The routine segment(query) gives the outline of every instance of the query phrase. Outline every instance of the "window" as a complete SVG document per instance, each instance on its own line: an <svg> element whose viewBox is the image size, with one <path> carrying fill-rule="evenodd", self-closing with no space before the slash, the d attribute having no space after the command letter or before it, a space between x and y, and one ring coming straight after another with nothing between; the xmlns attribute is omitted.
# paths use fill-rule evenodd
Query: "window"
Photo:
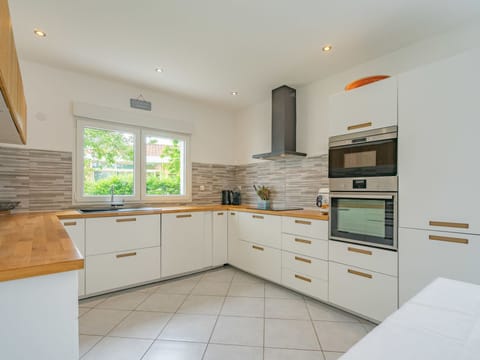
<svg viewBox="0 0 480 360"><path fill-rule="evenodd" d="M78 119L77 124L76 188L75 197L76 202L88 202L92 203L110 201L112 190L116 200L133 201L163 202L174 201L190 201L190 166L188 153L189 149L189 136L106 122Z"/></svg>

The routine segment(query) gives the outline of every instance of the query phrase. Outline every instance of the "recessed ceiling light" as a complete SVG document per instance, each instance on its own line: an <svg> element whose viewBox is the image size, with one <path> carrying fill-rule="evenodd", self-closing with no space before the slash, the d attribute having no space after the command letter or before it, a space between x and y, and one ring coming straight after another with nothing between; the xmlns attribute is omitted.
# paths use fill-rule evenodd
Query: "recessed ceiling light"
<svg viewBox="0 0 480 360"><path fill-rule="evenodd" d="M155 71L159 73L162 73L164 71L163 68L158 67L154 69L156 70Z"/></svg>
<svg viewBox="0 0 480 360"><path fill-rule="evenodd" d="M231 94L232 96L236 96L240 94L236 91L232 91Z"/></svg>
<svg viewBox="0 0 480 360"><path fill-rule="evenodd" d="M331 51L333 47L333 46L329 44L327 45L326 45L322 47L322 51L327 52Z"/></svg>
<svg viewBox="0 0 480 360"><path fill-rule="evenodd" d="M46 32L43 31L39 29L35 28L33 31L36 36L41 37L45 37L47 36Z"/></svg>

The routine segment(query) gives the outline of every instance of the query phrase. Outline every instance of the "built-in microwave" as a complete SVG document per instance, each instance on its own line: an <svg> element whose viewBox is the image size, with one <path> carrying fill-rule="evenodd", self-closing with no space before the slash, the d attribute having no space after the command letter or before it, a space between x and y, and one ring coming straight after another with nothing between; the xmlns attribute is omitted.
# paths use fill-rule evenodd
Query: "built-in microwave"
<svg viewBox="0 0 480 360"><path fill-rule="evenodd" d="M397 126L393 126L384 128L337 136L329 138L329 179L340 178L377 177L389 177L397 175Z"/></svg>

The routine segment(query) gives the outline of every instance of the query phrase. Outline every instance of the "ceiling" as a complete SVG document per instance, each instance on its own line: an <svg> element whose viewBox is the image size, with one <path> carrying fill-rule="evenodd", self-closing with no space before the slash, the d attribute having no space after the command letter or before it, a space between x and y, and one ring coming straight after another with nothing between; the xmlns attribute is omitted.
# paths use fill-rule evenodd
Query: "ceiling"
<svg viewBox="0 0 480 360"><path fill-rule="evenodd" d="M478 19L480 15L480 0L407 0L395 1L373 0L101 0L9 0L18 52L21 58L111 78L153 89L174 93L234 108L240 108L268 98L271 89L283 84L298 87L395 50L416 41ZM45 39L33 35L33 28L43 29L48 35ZM333 43L333 50L328 53L322 52L322 45ZM164 73L154 72L157 67L164 68ZM232 96L230 91L239 91L239 96Z"/></svg>

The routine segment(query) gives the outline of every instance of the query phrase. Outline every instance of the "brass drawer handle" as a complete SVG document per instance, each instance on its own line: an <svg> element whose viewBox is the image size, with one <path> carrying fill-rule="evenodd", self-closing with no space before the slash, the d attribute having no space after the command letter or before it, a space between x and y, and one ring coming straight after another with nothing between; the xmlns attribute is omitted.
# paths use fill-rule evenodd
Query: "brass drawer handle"
<svg viewBox="0 0 480 360"><path fill-rule="evenodd" d="M232 212L230 214L231 216L235 216L237 214Z"/></svg>
<svg viewBox="0 0 480 360"><path fill-rule="evenodd" d="M372 122L364 122L366 123L362 123L348 126L347 129L348 130L353 130L368 127L372 126Z"/></svg>
<svg viewBox="0 0 480 360"><path fill-rule="evenodd" d="M63 225L66 226L73 226L77 225L77 222L76 221L73 221L69 222L64 222Z"/></svg>
<svg viewBox="0 0 480 360"><path fill-rule="evenodd" d="M264 216L254 215L252 215L252 218L257 219L264 219Z"/></svg>
<svg viewBox="0 0 480 360"><path fill-rule="evenodd" d="M468 239L463 238L459 238L442 236L433 235L429 235L429 239L432 240L448 242L455 243L463 244L467 244L469 243Z"/></svg>
<svg viewBox="0 0 480 360"><path fill-rule="evenodd" d="M298 238L295 238L294 241L299 243L310 244L312 243L312 241Z"/></svg>
<svg viewBox="0 0 480 360"><path fill-rule="evenodd" d="M218 216L222 216L225 214L222 212L217 213Z"/></svg>
<svg viewBox="0 0 480 360"><path fill-rule="evenodd" d="M310 259L306 259L301 257L295 256L295 260L303 262L310 264L311 264L312 261Z"/></svg>
<svg viewBox="0 0 480 360"><path fill-rule="evenodd" d="M307 225L311 225L312 223L311 221L299 220L295 220L295 223L300 224Z"/></svg>
<svg viewBox="0 0 480 360"><path fill-rule="evenodd" d="M372 275L370 274L365 273L357 271L352 269L347 269L348 273L359 276L367 278L372 279Z"/></svg>
<svg viewBox="0 0 480 360"><path fill-rule="evenodd" d="M136 218L122 218L120 219L116 219L116 222L135 222L136 220Z"/></svg>
<svg viewBox="0 0 480 360"><path fill-rule="evenodd" d="M189 218L193 216L190 214L185 214L183 215L176 215L176 218Z"/></svg>
<svg viewBox="0 0 480 360"><path fill-rule="evenodd" d="M459 223L451 222L433 221L429 221L429 225L431 226L446 227L456 228L467 229L469 228L469 224L467 223Z"/></svg>
<svg viewBox="0 0 480 360"><path fill-rule="evenodd" d="M252 244L252 248L256 250L264 251L264 248L262 247L257 246L253 245Z"/></svg>
<svg viewBox="0 0 480 360"><path fill-rule="evenodd" d="M348 246L348 251L351 252L359 253L361 254L368 255L372 255L372 251L365 250L357 248L349 247Z"/></svg>
<svg viewBox="0 0 480 360"><path fill-rule="evenodd" d="M131 252L129 253L125 253L116 255L116 258L121 258L135 256L138 254L135 252Z"/></svg>
<svg viewBox="0 0 480 360"><path fill-rule="evenodd" d="M311 283L312 281L311 279L297 274L295 274L295 278L302 280L306 282L307 282Z"/></svg>

